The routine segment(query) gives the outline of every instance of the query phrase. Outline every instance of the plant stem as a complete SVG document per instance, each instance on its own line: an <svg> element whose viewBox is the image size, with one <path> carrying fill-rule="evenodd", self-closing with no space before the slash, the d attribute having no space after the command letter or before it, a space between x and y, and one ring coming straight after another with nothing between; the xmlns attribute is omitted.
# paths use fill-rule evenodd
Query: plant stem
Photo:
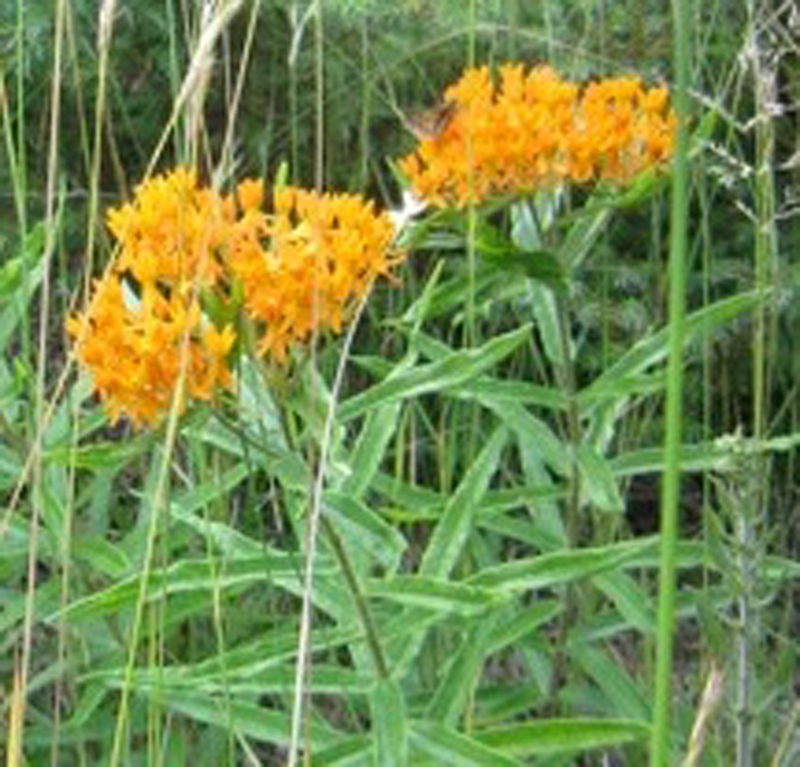
<svg viewBox="0 0 800 767"><path fill-rule="evenodd" d="M676 150L673 166L671 212L669 275L670 282L669 305L669 353L667 375L665 467L661 503L661 544L659 579L659 599L653 721L650 758L651 767L666 767L670 749L670 716L673 640L676 592L675 574L678 531L678 504L680 485L680 467L683 372L683 352L689 187L688 128L690 67L690 17L688 0L675 0L672 5L675 43L674 56L676 87L674 102L677 118Z"/></svg>
<svg viewBox="0 0 800 767"><path fill-rule="evenodd" d="M576 396L577 388L574 361L570 343L570 311L567 297L556 295L556 303L561 351L561 364L558 372L559 384L567 394L567 419L566 428L571 457L570 473L568 481L566 516L566 541L568 549L577 548L580 542L580 504L581 482L577 453L582 440L578 405ZM557 712L556 698L565 681L567 660L566 643L568 633L577 616L577 591L574 583L568 583L565 592L565 607L560 619L555 643L556 649L548 694L546 709L550 714Z"/></svg>
<svg viewBox="0 0 800 767"><path fill-rule="evenodd" d="M322 527L340 566L346 582L351 594L365 634L366 641L378 675L383 679L389 679L389 669L369 607L360 586L357 574L341 537L327 518L323 516L321 520Z"/></svg>

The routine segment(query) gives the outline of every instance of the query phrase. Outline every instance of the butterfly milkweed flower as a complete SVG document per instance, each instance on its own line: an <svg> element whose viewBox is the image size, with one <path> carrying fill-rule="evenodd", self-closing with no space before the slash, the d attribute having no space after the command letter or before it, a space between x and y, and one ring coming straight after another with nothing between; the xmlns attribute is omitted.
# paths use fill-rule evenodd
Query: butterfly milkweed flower
<svg viewBox="0 0 800 767"><path fill-rule="evenodd" d="M415 151L399 162L416 195L434 205L462 207L494 196L522 194L567 182L579 184L603 180L624 184L643 171L667 161L672 153L675 122L666 87L646 88L637 77L614 78L583 85L562 79L552 67L538 66L527 71L521 63L500 66L498 81L493 79L487 67L469 69L445 93L445 104L452 104L452 116L437 135L421 139Z"/></svg>
<svg viewBox="0 0 800 767"><path fill-rule="evenodd" d="M185 379L183 407L192 399L209 400L219 386L230 386L231 376L226 359L237 338L231 325L217 330L201 311L200 289L218 282L224 267L219 257L227 237L230 215L219 196L198 184L195 173L180 168L167 175L152 178L138 187L133 202L108 212L108 224L120 244L119 256L96 284L89 304L84 313L67 318L66 329L75 338L77 358L93 375L94 384L113 423L125 415L138 427L156 425L169 410L182 371Z"/></svg>
<svg viewBox="0 0 800 767"><path fill-rule="evenodd" d="M314 332L329 331L339 333L359 302L370 290L376 278L389 275L392 268L403 256L391 247L396 230L389 214L376 212L372 203L355 194L323 194L288 186L274 189L272 213L268 214L261 210L258 191L253 182L246 182L236 190L244 213L236 225L230 242L229 261L232 272L242 285L246 310L262 329L259 350L280 363L286 361L290 346L307 341Z"/></svg>
<svg viewBox="0 0 800 767"><path fill-rule="evenodd" d="M138 186L133 202L108 212L108 225L120 244L119 254L103 278L96 282L87 310L66 320L67 331L74 337L79 361L93 373L94 384L112 421L127 415L136 426L155 426L169 410L180 375L184 374L184 408L190 400L210 400L217 389L233 384L228 362L238 338L232 324L217 326L203 309L213 295L231 317L243 308L255 322L259 352L281 364L288 361L290 347L307 341L315 332L339 332L379 276L387 276L403 255L392 247L396 229L389 214L376 212L371 203L354 194L320 194L288 186L274 189L270 213L264 209L266 194L261 181L245 180L227 197L200 185L194 172L180 168Z"/></svg>

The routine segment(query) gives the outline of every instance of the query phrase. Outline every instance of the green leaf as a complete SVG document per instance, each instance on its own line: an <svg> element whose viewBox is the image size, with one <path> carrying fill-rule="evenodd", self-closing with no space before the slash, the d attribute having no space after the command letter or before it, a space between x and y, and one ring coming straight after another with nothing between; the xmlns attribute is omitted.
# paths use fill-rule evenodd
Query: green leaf
<svg viewBox="0 0 800 767"><path fill-rule="evenodd" d="M492 435L458 487L448 501L441 519L437 526L425 551L419 570L420 574L438 578L446 578L455 565L468 536L472 530L474 513L492 477L497 469L501 454L507 440L508 433L505 427L498 427Z"/></svg>
<svg viewBox="0 0 800 767"><path fill-rule="evenodd" d="M602 201L614 208L624 209L638 206L665 188L669 175L664 168L655 168L651 167L637 175L632 182L622 188L615 185L609 185L603 192Z"/></svg>
<svg viewBox="0 0 800 767"><path fill-rule="evenodd" d="M477 740L504 753L526 756L578 752L646 740L650 733L650 726L643 722L631 720L593 719L565 719L561 720L547 720L502 727L476 734Z"/></svg>
<svg viewBox="0 0 800 767"><path fill-rule="evenodd" d="M566 350L570 357L574 357L574 350L571 338L562 339L562 329L559 321L557 299L553 292L542 285L537 283L531 283L528 287L529 299L547 359L556 367L562 367L565 363L564 354Z"/></svg>
<svg viewBox="0 0 800 767"><path fill-rule="evenodd" d="M56 447L46 451L46 459L56 464L78 468L106 471L110 469L118 470L122 468L133 459L152 449L156 439L155 433L150 432L135 436L120 443L98 443L84 446L66 445Z"/></svg>
<svg viewBox="0 0 800 767"><path fill-rule="evenodd" d="M350 543L368 554L372 558L380 562L390 571L395 571L406 548L406 540L394 527L383 520L379 514L349 495L328 490L324 496L325 512L341 535Z"/></svg>
<svg viewBox="0 0 800 767"><path fill-rule="evenodd" d="M621 513L625 506L621 496L610 464L590 445L581 445L578 450L578 462L582 479L583 479L582 488L594 506L600 511L614 513Z"/></svg>
<svg viewBox="0 0 800 767"><path fill-rule="evenodd" d="M488 655L491 637L500 617L499 613L489 615L474 623L468 632L462 634L460 647L447 663L444 673L426 709L426 717L452 726L456 725L480 679L484 658Z"/></svg>
<svg viewBox="0 0 800 767"><path fill-rule="evenodd" d="M648 538L625 543L612 544L602 547L566 550L523 559L486 569L466 580L468 584L507 593L551 587L601 572L624 564L646 553L654 553L657 549L657 538Z"/></svg>
<svg viewBox="0 0 800 767"><path fill-rule="evenodd" d="M296 590L300 587L302 560L292 555L264 555L215 563L208 560L183 560L163 569L156 569L150 574L145 598L145 602L152 602L180 592L208 591L210 600L212 591L248 586L260 582L272 583ZM64 610L49 618L50 622L64 616L76 620L114 613L123 609L132 608L138 598L141 577L137 574L104 590L72 602ZM331 572L331 566L319 561L316 566L318 575Z"/></svg>
<svg viewBox="0 0 800 767"><path fill-rule="evenodd" d="M396 430L400 409L400 402L395 402L389 405L371 411L365 421L349 459L350 475L343 481L341 490L355 499L360 498L370 485L383 460L386 449Z"/></svg>
<svg viewBox="0 0 800 767"><path fill-rule="evenodd" d="M258 673L265 669L282 663L296 657L298 628L296 622L287 618L280 627L264 633L257 639L231 647L226 647L225 652L184 665L174 664L167 669L161 669L157 673L171 673L178 679L182 679L200 686L209 679L246 678ZM315 626L311 638L311 652L331 651L362 636L364 632L356 623L349 627Z"/></svg>
<svg viewBox="0 0 800 767"><path fill-rule="evenodd" d="M577 220L569 229L558 251L557 256L559 260L570 273L575 271L592 251L600 237L605 233L612 212L610 208L603 206L594 206L583 208L577 213Z"/></svg>
<svg viewBox="0 0 800 767"><path fill-rule="evenodd" d="M490 392L485 399L480 399L516 434L522 452L534 452L553 471L561 477L568 477L571 472L570 462L568 452L564 445L553 432L549 425L532 414L518 402L504 402L494 400Z"/></svg>
<svg viewBox="0 0 800 767"><path fill-rule="evenodd" d="M477 232L475 246L482 259L496 269L502 272L521 275L540 282L555 290L566 291L566 274L561 264L554 254L539 249L521 247L501 233L497 228L481 221Z"/></svg>
<svg viewBox="0 0 800 767"><path fill-rule="evenodd" d="M648 596L642 590L633 578L621 571L603 573L592 578L595 584L614 604L620 613L639 631L645 634L654 633L656 626L655 611Z"/></svg>
<svg viewBox="0 0 800 767"><path fill-rule="evenodd" d="M3 269L2 290L0 297L0 349L6 349L11 338L23 316L30 311L28 302L35 293L44 275L44 265L42 259L44 253L45 235L45 224L39 223L30 230L23 243L21 253L9 261Z"/></svg>
<svg viewBox="0 0 800 767"><path fill-rule="evenodd" d="M569 654L584 670L589 677L594 680L609 702L602 710L616 713L620 716L639 721L650 721L652 713L647 698L619 661L612 658L607 652L589 644L583 643L576 646L570 645Z"/></svg>
<svg viewBox="0 0 800 767"><path fill-rule="evenodd" d="M187 689L161 689L154 687L151 693L160 706L194 720L222 728L226 732L231 732L268 743L288 745L290 738L290 721L286 713L247 702ZM305 732L312 746L324 747L336 742L336 736L332 731L316 722L312 722Z"/></svg>
<svg viewBox="0 0 800 767"><path fill-rule="evenodd" d="M507 439L507 430L502 426L497 428L448 502L425 551L419 570L420 575L441 580L445 580L458 560L464 545L473 527L473 520L477 506L497 468L501 453ZM404 670L409 668L418 653L430 622L429 613L410 609L404 619L412 633L399 638L396 650L401 656L397 663L397 667Z"/></svg>
<svg viewBox="0 0 800 767"><path fill-rule="evenodd" d="M723 472L735 469L738 461L722 438L712 441L682 445L680 449L680 465L682 470L695 472L711 470ZM610 461L615 476L630 476L643 473L662 472L665 464L663 447L656 447L627 452L617 456ZM789 451L800 445L800 432L763 440L744 440L741 444L741 449L745 454L752 455Z"/></svg>
<svg viewBox="0 0 800 767"><path fill-rule="evenodd" d="M387 579L374 579L368 583L368 596L388 599L404 604L438 612L450 612L463 615L473 615L482 613L497 603L497 597L487 590L473 587L462 584L414 575L416 576L398 576Z"/></svg>
<svg viewBox="0 0 800 767"><path fill-rule="evenodd" d="M609 390L617 382L644 372L649 367L664 360L668 351L668 336L669 328L666 327L638 342L631 349L581 392L580 396L591 399L594 389ZM754 292L741 294L722 300L688 315L684 325L684 342L688 343L698 336L725 324L740 314L756 307L764 295Z"/></svg>
<svg viewBox="0 0 800 767"><path fill-rule="evenodd" d="M131 563L128 557L121 548L98 536L76 538L72 550L75 557L88 563L96 570L112 577L120 577L129 572L131 568Z"/></svg>
<svg viewBox="0 0 800 767"><path fill-rule="evenodd" d="M338 409L338 416L341 421L349 420L379 405L438 391L464 383L483 374L514 351L529 337L530 325L525 325L509 333L495 337L480 348L452 352L444 358L431 364L418 366L377 384L368 390L345 401Z"/></svg>
<svg viewBox="0 0 800 767"><path fill-rule="evenodd" d="M270 695L288 693L293 689L295 681L295 665L264 665L260 668L239 669L238 673L233 673L227 668L224 656L217 659L217 674L200 676L193 673L193 666L165 667L157 669L142 669L135 672L132 679L138 692L154 691L160 689L192 689L211 695L235 695L240 697ZM350 669L315 662L313 671L312 690L318 694L349 695L366 695L372 686L371 678ZM109 686L117 688L125 684L126 669L120 667L87 673L81 681L101 681Z"/></svg>
<svg viewBox="0 0 800 767"><path fill-rule="evenodd" d="M489 638L489 644L488 653L493 654L533 633L539 626L551 620L562 611L563 607L561 602L554 600L537 600L536 602L519 610L516 616L510 619L505 619L495 626Z"/></svg>
<svg viewBox="0 0 800 767"><path fill-rule="evenodd" d="M426 319L430 320L465 305L472 292L476 298L484 294L504 279L503 273L486 264L480 263L475 271L474 279L471 279L469 274L466 270L426 293L411 305L402 318L404 323L413 324L419 323Z"/></svg>
<svg viewBox="0 0 800 767"><path fill-rule="evenodd" d="M322 749L318 749L311 757L311 767L372 767L374 761L370 758L374 747L373 746L372 738L367 736L351 736L343 739L332 746Z"/></svg>
<svg viewBox="0 0 800 767"><path fill-rule="evenodd" d="M562 391L552 388L541 386L523 381L505 380L485 376L475 380L446 389L447 395L469 400L479 400L488 406L494 403L516 402L521 404L536 405L552 410L564 410L567 406L567 398Z"/></svg>
<svg viewBox="0 0 800 767"><path fill-rule="evenodd" d="M398 683L390 679L381 679L375 685L370 700L375 746L375 767L403 767L408 764L408 730L404 697Z"/></svg>
<svg viewBox="0 0 800 767"><path fill-rule="evenodd" d="M439 723L416 721L411 724L410 734L412 745L421 753L432 758L431 764L443 767L446 765L452 767L521 767L521 763L515 759L502 753L498 750L483 744L475 739L459 733Z"/></svg>
<svg viewBox="0 0 800 767"><path fill-rule="evenodd" d="M616 420L625 412L630 393L630 380L646 372L651 367L664 361L668 351L668 326L641 340L616 362L610 366L587 387L579 393L582 417L589 419L589 425L586 434L586 442L603 452L614 437ZM766 292L761 294L754 292L740 294L705 307L687 316L683 328L683 341L685 346L716 328L725 324L740 314L757 306ZM618 389L616 396L610 396L616 385Z"/></svg>

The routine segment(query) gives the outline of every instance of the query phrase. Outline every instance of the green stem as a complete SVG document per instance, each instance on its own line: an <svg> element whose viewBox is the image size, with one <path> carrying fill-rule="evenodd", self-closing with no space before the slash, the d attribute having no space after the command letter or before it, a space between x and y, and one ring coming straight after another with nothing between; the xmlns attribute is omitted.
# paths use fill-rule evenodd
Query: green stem
<svg viewBox="0 0 800 767"><path fill-rule="evenodd" d="M689 186L688 129L690 66L690 17L688 0L673 0L676 85L674 104L678 118L672 186L669 277L670 281L669 308L669 354L667 376L665 465L662 493L658 625L652 736L651 741L651 767L665 767L668 763L671 730L670 723L671 684L676 588L675 578L678 523L683 373L682 366L684 328Z"/></svg>
<svg viewBox="0 0 800 767"><path fill-rule="evenodd" d="M571 453L571 462L567 493L566 528L567 548L578 548L580 541L580 500L581 484L577 453L582 440L579 411L576 394L577 388L574 362L570 344L570 312L567 298L556 294L556 301L561 351L561 362L558 372L559 384L567 395L566 433ZM556 649L546 708L549 714L557 713L556 698L565 681L568 656L565 649L568 632L578 616L576 585L570 582L566 587L564 600L565 606L560 619L555 645Z"/></svg>
<svg viewBox="0 0 800 767"><path fill-rule="evenodd" d="M382 679L389 679L389 669L367 601L361 589L356 571L346 549L344 542L328 519L322 515L321 524L339 564L352 597L361 623L365 633L365 638L377 672Z"/></svg>

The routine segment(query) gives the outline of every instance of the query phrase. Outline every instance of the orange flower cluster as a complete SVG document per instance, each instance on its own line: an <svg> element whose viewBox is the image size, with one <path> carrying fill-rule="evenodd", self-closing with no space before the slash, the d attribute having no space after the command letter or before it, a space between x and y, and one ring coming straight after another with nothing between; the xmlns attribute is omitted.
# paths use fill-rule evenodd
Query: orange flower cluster
<svg viewBox="0 0 800 767"><path fill-rule="evenodd" d="M418 196L434 205L462 207L498 195L523 193L564 182L583 183L600 180L626 182L647 168L666 161L672 154L675 120L665 87L645 88L638 78L615 78L583 85L561 79L554 69L543 65L526 72L522 64L506 64L500 68L500 85L493 82L487 67L470 69L444 93L450 117L444 121L437 135L422 136L416 151L399 162Z"/></svg>
<svg viewBox="0 0 800 767"><path fill-rule="evenodd" d="M377 276L387 274L397 258L389 254L394 231L389 215L378 214L359 197L320 195L291 187L275 190L273 214L263 212L264 189L260 181L243 181L232 195L224 196L199 184L195 173L180 168L167 175L156 177L137 188L134 202L108 212L109 227L120 242L119 256L96 286L86 312L67 319L67 330L76 340L77 357L93 374L94 384L112 421L126 414L137 427L157 425L169 409L181 372L185 370L184 407L189 400L209 400L218 388L232 385L228 360L237 338L233 325L216 326L204 311L203 297L214 294L236 312L235 296L243 294L245 307L263 333L259 349L284 363L291 345L305 340L318 329L338 332L355 302L366 294ZM238 281L242 290L231 288Z"/></svg>
<svg viewBox="0 0 800 767"><path fill-rule="evenodd" d="M267 217L253 204L244 203L244 216L235 228L230 245L230 267L243 286L247 312L265 326L259 350L270 354L278 361L285 361L289 346L306 339L315 331L329 329L338 333L351 310L369 290L375 278L388 273L395 260L389 253L395 230L389 216L376 214L371 204L354 195L322 195L292 187L284 187L274 192L274 213ZM271 246L266 252L261 243L267 237Z"/></svg>
<svg viewBox="0 0 800 767"><path fill-rule="evenodd" d="M169 409L181 371L185 367L185 400L192 399L209 400L217 387L230 385L231 377L225 360L236 339L232 326L218 330L202 315L199 288L217 280L221 266L214 253L225 241L226 223L220 203L210 191L199 187L194 173L181 168L166 176L154 178L137 188L134 202L108 213L109 226L121 244L119 256L103 278L98 281L86 313L67 319L67 330L76 340L77 356L93 374L94 384L112 421L126 414L136 426L155 425Z"/></svg>

